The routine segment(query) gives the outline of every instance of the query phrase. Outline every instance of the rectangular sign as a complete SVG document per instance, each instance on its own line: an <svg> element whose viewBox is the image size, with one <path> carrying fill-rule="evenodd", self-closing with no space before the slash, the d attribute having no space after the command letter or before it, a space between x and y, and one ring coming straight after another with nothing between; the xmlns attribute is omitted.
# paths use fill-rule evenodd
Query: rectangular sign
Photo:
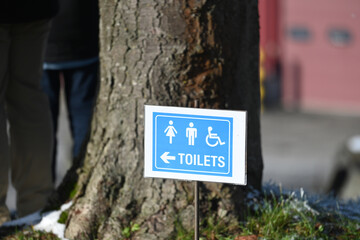
<svg viewBox="0 0 360 240"><path fill-rule="evenodd" d="M151 177L175 179L204 181L228 183L246 185L246 112L242 111L215 110L209 109L155 106L146 105L145 108L145 177Z"/></svg>

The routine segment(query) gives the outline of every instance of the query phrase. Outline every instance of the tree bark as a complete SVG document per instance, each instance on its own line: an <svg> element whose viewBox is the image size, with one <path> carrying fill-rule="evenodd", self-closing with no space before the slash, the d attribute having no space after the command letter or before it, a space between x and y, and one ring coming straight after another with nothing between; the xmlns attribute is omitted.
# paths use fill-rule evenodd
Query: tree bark
<svg viewBox="0 0 360 240"><path fill-rule="evenodd" d="M262 169L259 112L260 106L258 68L258 54L259 34L257 1L237 0L171 0L167 1L153 0L101 0L100 5L100 35L101 81L99 94L92 123L91 135L82 166L77 169L77 193L67 221L66 237L72 239L124 239L122 231L132 223L140 224L140 230L133 233L132 239L173 239L179 223L186 229L192 229L194 211L193 200L194 196L192 183L172 180L143 178L144 152L144 104L191 107L196 99L202 108L240 109L248 111L247 162L248 184L257 190L261 187ZM242 215L243 199L249 188L224 184L204 182L200 184L200 202L201 216L213 214L230 222Z"/></svg>

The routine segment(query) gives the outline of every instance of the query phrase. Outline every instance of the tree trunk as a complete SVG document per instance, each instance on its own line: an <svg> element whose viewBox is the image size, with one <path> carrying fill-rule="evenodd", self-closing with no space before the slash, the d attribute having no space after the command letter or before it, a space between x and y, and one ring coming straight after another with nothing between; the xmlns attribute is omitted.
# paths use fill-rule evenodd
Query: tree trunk
<svg viewBox="0 0 360 240"><path fill-rule="evenodd" d="M192 183L181 181L143 178L144 152L144 104L191 107L196 99L202 108L242 109L248 111L247 162L248 184L257 189L261 188L262 162L260 138L259 107L258 52L259 34L257 0L171 0L167 1L153 0L101 0L100 4L101 80L100 89L93 119L90 139L83 164L78 170L77 193L67 221L66 236L71 239L124 239L123 230L132 223L140 224L140 230L133 233L132 239L173 239L179 224L188 229L192 229L194 212L193 200L194 196ZM248 188L224 184L203 182L200 186L200 201L201 217L207 212L225 219L229 222L234 221L242 214L242 200Z"/></svg>

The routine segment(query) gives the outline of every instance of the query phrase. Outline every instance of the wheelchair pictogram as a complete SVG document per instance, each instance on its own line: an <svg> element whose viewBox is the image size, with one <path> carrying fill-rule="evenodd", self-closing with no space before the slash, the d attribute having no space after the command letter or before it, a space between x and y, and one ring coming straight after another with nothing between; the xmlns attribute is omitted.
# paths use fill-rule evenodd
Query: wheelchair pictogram
<svg viewBox="0 0 360 240"><path fill-rule="evenodd" d="M208 129L208 135L206 137L206 142L208 146L213 147L217 146L218 144L223 145L226 143L224 142L222 142L220 137L219 137L217 133L212 133L212 129L213 130L211 126L209 126Z"/></svg>

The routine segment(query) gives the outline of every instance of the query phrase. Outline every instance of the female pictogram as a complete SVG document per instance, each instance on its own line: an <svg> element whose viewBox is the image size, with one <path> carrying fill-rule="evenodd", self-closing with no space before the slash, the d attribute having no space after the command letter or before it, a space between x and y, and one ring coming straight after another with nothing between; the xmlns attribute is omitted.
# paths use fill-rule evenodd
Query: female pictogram
<svg viewBox="0 0 360 240"><path fill-rule="evenodd" d="M165 132L167 137L168 135L169 139L169 143L172 144L172 138L176 136L174 135L178 133L177 132L174 126L171 125L173 125L173 121L171 119L169 122L169 126L165 129L164 134Z"/></svg>

